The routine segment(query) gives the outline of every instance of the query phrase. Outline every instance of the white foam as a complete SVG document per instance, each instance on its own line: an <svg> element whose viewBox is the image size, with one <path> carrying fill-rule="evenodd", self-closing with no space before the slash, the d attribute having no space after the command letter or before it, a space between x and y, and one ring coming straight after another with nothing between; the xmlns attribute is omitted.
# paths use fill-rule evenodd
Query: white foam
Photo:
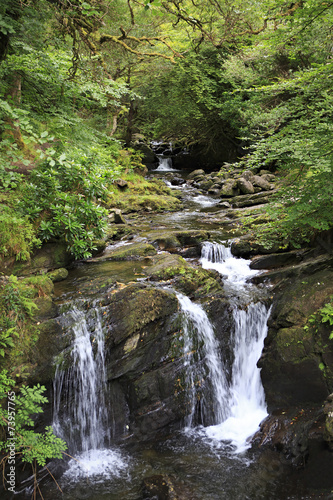
<svg viewBox="0 0 333 500"><path fill-rule="evenodd" d="M122 455L119 450L105 449L101 449L97 450L91 450L78 454L69 461L69 469L64 473L64 478L77 481L78 479L86 477L90 478L102 476L104 478L110 478L119 477L128 472L129 462Z"/></svg>

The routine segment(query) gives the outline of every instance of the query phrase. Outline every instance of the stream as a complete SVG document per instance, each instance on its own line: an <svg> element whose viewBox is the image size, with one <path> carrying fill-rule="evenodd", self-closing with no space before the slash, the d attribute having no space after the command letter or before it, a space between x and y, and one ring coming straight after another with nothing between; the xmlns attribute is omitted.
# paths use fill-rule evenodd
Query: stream
<svg viewBox="0 0 333 500"><path fill-rule="evenodd" d="M305 498L316 498L303 493L302 477L279 460L278 454L268 451L263 453L251 448L251 438L259 428L259 424L267 415L264 392L257 363L262 351L270 309L268 291L251 284L250 279L259 272L250 269L249 261L232 257L228 231L232 223L227 217L222 225L213 218L220 200L203 194L185 184L172 187L169 175L182 177L183 173L173 169L170 159L161 158L159 169L149 174L165 179L166 184L181 192L186 207L177 213L149 214L149 231L158 231L162 228L188 229L210 229L211 239L202 244L201 257L197 260L203 269L215 270L223 280L223 287L230 300L230 315L233 326L230 340L231 362L228 361L203 304L178 291L167 288L172 293L176 292L181 323L184 383L187 388L186 398L187 412L181 428L160 436L151 442L141 442L131 434L128 439L115 439L119 425L117 415L106 401L107 377L105 366L106 351L102 318L106 307L98 296L91 299L88 311L85 305L84 295L90 281L98 277L109 277L120 283L145 282L139 262L100 261L76 266L65 281L56 284L57 302L62 311L61 322L71 331L73 338L70 367L65 360L58 363L54 382L53 425L55 432L69 443L69 453L72 457L57 480L62 490L62 495L50 478L43 482L43 496L45 500L62 498L66 500L145 500L149 498L189 500L235 500L258 499L277 500ZM32 490L22 491L17 497L28 498ZM155 495L151 485L163 481ZM130 432L126 417L122 426ZM164 489L169 480L172 488ZM133 241L140 241L140 233ZM121 244L125 245L129 242L124 239Z"/></svg>

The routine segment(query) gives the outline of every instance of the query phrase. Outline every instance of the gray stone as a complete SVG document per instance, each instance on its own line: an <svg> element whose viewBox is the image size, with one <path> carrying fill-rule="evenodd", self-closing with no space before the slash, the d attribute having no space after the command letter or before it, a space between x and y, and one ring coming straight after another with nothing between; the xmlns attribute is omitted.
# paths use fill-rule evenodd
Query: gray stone
<svg viewBox="0 0 333 500"><path fill-rule="evenodd" d="M240 191L238 187L237 186L237 181L232 179L230 179L225 182L220 193L222 197L231 197L236 196L240 194Z"/></svg>
<svg viewBox="0 0 333 500"><path fill-rule="evenodd" d="M188 179L193 179L199 175L205 175L205 171L202 169L198 169L193 171L188 175Z"/></svg>
<svg viewBox="0 0 333 500"><path fill-rule="evenodd" d="M120 209L119 209L113 208L115 209L111 209L110 212L111 217L109 216L110 219L114 221L115 224L127 224L127 222L125 218L124 218ZM113 213L113 218L112 216Z"/></svg>
<svg viewBox="0 0 333 500"><path fill-rule="evenodd" d="M261 177L257 175L256 174L253 178L253 183L254 185L259 187L264 190L267 191L271 190L272 188L269 182L268 182L264 179Z"/></svg>
<svg viewBox="0 0 333 500"><path fill-rule="evenodd" d="M238 179L237 184L238 188L240 189L241 193L246 194L253 194L254 192L254 188L251 182L242 177Z"/></svg>
<svg viewBox="0 0 333 500"><path fill-rule="evenodd" d="M249 170L242 172L242 177L246 180L251 182L253 181L254 173Z"/></svg>

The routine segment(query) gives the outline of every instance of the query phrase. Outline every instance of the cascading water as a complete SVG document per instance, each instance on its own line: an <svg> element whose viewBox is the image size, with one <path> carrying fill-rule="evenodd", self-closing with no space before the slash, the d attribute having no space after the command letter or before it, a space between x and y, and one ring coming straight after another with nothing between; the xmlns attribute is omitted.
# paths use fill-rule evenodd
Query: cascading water
<svg viewBox="0 0 333 500"><path fill-rule="evenodd" d="M110 443L110 428L105 400L106 381L105 364L104 339L99 310L95 308L88 313L93 320L93 327L89 328L85 312L74 307L67 315L72 322L72 329L74 336L74 341L71 354L72 359L71 368L66 371L60 364L57 368L54 384L54 416L53 427L56 433L69 443L71 454L75 453L75 459L69 463L70 467L66 474L76 478L81 475L94 475L103 473L103 475L117 475L126 465L119 452L109 449Z"/></svg>
<svg viewBox="0 0 333 500"><path fill-rule="evenodd" d="M178 300L180 304L183 315L184 347L184 361L186 381L191 409L185 421L186 427L192 428L197 410L198 396L198 386L208 383L213 400L212 410L214 422L219 422L223 420L227 417L228 386L219 353L219 347L211 324L207 315L201 306L192 302L189 298L181 294L177 293ZM207 418L206 413L206 403L204 397L204 391L200 396L200 407L198 420L204 424ZM195 353L199 359L194 360ZM209 373L206 375L206 368Z"/></svg>
<svg viewBox="0 0 333 500"><path fill-rule="evenodd" d="M158 156L159 162L158 168L155 170L160 171L173 171L176 169L173 169L172 164L172 158L168 157Z"/></svg>
<svg viewBox="0 0 333 500"><path fill-rule="evenodd" d="M203 267L207 269L215 269L227 278L227 287L236 294L237 298L233 305L234 332L233 339L234 362L231 371L231 384L227 386L225 376L219 373L215 381L223 386L223 398L220 399L219 393L215 390L214 397L223 405L223 412L217 412L218 417L215 421L215 425L206 428L205 432L207 436L218 441L231 441L239 453L249 447L247 440L257 429L260 423L267 414L264 393L260 377L260 371L256 366L262 350L264 339L267 333L267 321L269 313L265 305L260 302L251 302L249 291L249 287L246 283L246 278L257 273L249 269L249 261L234 258L229 248L217 243L204 243L201 261ZM202 337L205 346L211 344L212 328L207 317L208 324L199 326L204 330L197 333ZM221 361L214 345L215 358L217 362L214 368L215 372L222 372L226 370ZM212 378L215 377L207 362L207 366ZM245 297L248 305L241 304Z"/></svg>

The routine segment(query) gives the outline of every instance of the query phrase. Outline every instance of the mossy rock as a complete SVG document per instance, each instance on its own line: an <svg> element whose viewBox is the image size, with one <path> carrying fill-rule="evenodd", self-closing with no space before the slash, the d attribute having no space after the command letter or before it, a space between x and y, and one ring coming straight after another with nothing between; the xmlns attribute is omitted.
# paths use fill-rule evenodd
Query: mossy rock
<svg viewBox="0 0 333 500"><path fill-rule="evenodd" d="M180 256L172 254L162 254L155 257L153 265L144 270L145 274L149 275L151 279L163 281L168 281L172 280L172 285L178 290L185 294L195 298L204 297L212 294L223 293L223 289L221 285L221 278L218 272L210 270L205 270L200 267L196 268L192 266Z"/></svg>
<svg viewBox="0 0 333 500"><path fill-rule="evenodd" d="M20 288L24 287L26 295L32 298L38 297L49 296L53 294L54 290L54 286L52 281L48 275L38 275L34 276L30 276L25 278L19 279L18 284Z"/></svg>
<svg viewBox="0 0 333 500"><path fill-rule="evenodd" d="M26 262L16 262L13 268L12 273L20 276L44 273L50 270L66 267L74 260L73 256L67 251L67 245L63 243L47 243L40 249L35 251L32 256L30 261Z"/></svg>
<svg viewBox="0 0 333 500"><path fill-rule="evenodd" d="M154 233L153 236L154 239L151 238L152 244L162 250L174 251L182 247L195 247L199 246L202 242L209 239L209 232L202 230L186 230L184 231L166 231L158 234ZM149 233L148 236L149 239Z"/></svg>
<svg viewBox="0 0 333 500"><path fill-rule="evenodd" d="M68 270L64 268L59 268L47 274L47 275L51 280L53 283L58 282L65 280L68 276Z"/></svg>
<svg viewBox="0 0 333 500"><path fill-rule="evenodd" d="M169 251L181 247L181 244L175 232L171 232L167 231L169 232L158 233L160 234L154 235L154 239L152 242L153 245L161 250L165 250Z"/></svg>
<svg viewBox="0 0 333 500"><path fill-rule="evenodd" d="M333 342L329 338L331 328L321 322L319 316L317 321L307 322L310 317L315 318L316 313L329 299L333 292L333 270L327 269L309 275L305 274L282 281L276 289L275 294L264 351L259 363L269 409L276 405L303 404L310 402L320 403L327 396L328 392L333 390Z"/></svg>
<svg viewBox="0 0 333 500"><path fill-rule="evenodd" d="M132 260L139 260L149 256L155 255L157 253L155 248L151 244L143 242L139 242L118 247L114 249L111 247L97 260L113 260L117 261Z"/></svg>
<svg viewBox="0 0 333 500"><path fill-rule="evenodd" d="M149 324L156 321L169 316L178 309L178 302L173 292L171 292L151 287L146 287L139 284L123 286L120 290L115 289L109 293L109 297L106 301L107 308L103 319L107 324L110 332L107 336L108 342L114 345L118 344Z"/></svg>
<svg viewBox="0 0 333 500"><path fill-rule="evenodd" d="M272 240L266 243L260 243L251 235L244 237L235 239L232 243L231 247L231 251L234 256L239 257L247 258L253 255L262 254L267 254L281 252L287 250L286 245L282 245L280 241L276 241Z"/></svg>
<svg viewBox="0 0 333 500"><path fill-rule="evenodd" d="M153 264L148 268L144 269L144 274L149 275L152 279L161 280L167 280L175 276L182 270L190 266L181 256L173 254L162 253L157 255L153 259Z"/></svg>

